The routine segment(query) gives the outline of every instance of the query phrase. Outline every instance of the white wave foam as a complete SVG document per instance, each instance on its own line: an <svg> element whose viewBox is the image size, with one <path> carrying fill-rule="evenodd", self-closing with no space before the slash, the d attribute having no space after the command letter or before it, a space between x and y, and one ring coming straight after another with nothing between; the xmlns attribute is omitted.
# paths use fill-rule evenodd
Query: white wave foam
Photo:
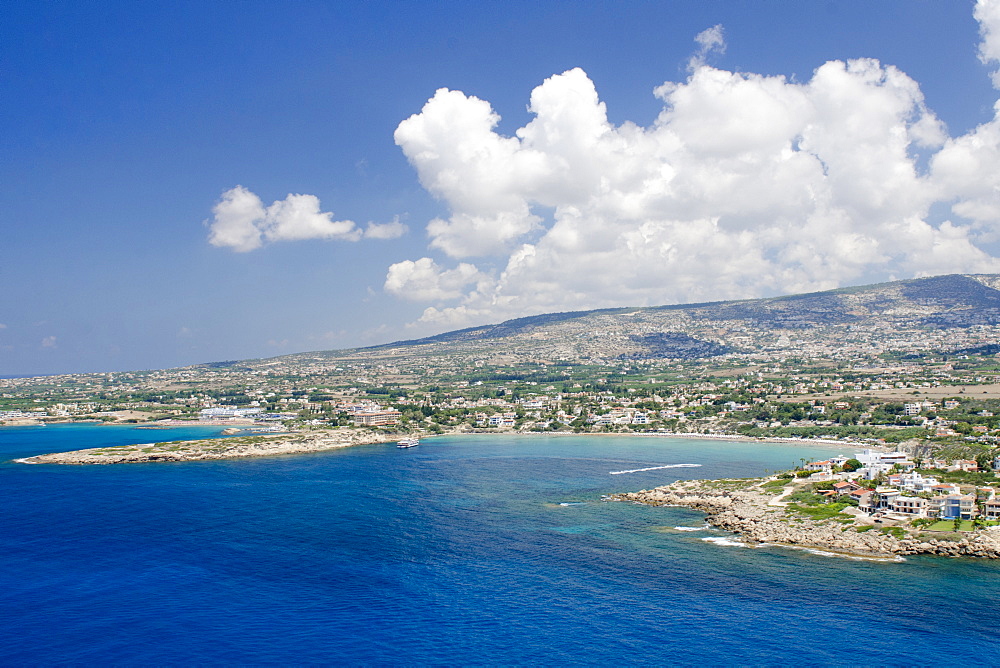
<svg viewBox="0 0 1000 668"><path fill-rule="evenodd" d="M584 505L584 502L561 502L557 505L565 507L570 506Z"/></svg>
<svg viewBox="0 0 1000 668"><path fill-rule="evenodd" d="M897 555L883 557L858 555L854 554L829 551L815 548L775 543L766 543L761 546L776 547L780 547L788 549L802 551L819 556L839 558L851 560L901 563L907 560L901 556Z"/></svg>
<svg viewBox="0 0 1000 668"><path fill-rule="evenodd" d="M707 537L700 540L722 546L743 547L749 547L749 545L745 543L729 537Z"/></svg>
<svg viewBox="0 0 1000 668"><path fill-rule="evenodd" d="M692 527L678 526L674 527L675 530L685 532L693 532L702 531L711 528L707 523L706 525L697 527Z"/></svg>
<svg viewBox="0 0 1000 668"><path fill-rule="evenodd" d="M701 467L703 465L697 464L675 464L671 465L666 465L643 468L629 470L625 470L609 472L612 475L616 475L642 472L662 469L683 468Z"/></svg>

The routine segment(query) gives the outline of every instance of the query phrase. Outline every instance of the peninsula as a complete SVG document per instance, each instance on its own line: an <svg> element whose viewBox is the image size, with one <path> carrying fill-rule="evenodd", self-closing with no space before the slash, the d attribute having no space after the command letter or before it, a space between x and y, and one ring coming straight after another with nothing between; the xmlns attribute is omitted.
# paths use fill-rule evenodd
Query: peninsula
<svg viewBox="0 0 1000 668"><path fill-rule="evenodd" d="M681 506L705 512L707 524L737 534L750 546L777 545L789 547L814 549L849 557L882 559L921 554L960 557L1000 558L1000 527L993 522L975 523L970 521L923 518L914 520L895 513L874 512L870 514L851 504L818 495L813 481L772 477L765 478L679 481L649 490L611 495L606 499L656 506Z"/></svg>
<svg viewBox="0 0 1000 668"><path fill-rule="evenodd" d="M343 428L310 433L260 435L140 444L124 446L86 449L66 452L45 454L17 460L21 463L34 464L62 464L79 465L193 461L288 455L318 452L357 445L392 442L400 437L381 433Z"/></svg>

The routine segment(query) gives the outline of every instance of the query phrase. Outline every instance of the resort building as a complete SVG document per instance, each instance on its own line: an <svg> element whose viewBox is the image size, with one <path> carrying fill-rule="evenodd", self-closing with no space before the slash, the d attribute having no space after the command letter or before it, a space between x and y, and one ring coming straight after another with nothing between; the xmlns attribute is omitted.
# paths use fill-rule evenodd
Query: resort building
<svg viewBox="0 0 1000 668"><path fill-rule="evenodd" d="M908 473L891 474L887 478L887 484L893 487L909 491L920 492L931 492L939 483L938 479L930 476L926 477L915 471Z"/></svg>
<svg viewBox="0 0 1000 668"><path fill-rule="evenodd" d="M941 506L939 516L944 519L955 519L972 520L976 515L976 510L975 497L972 495L950 494L950 495L931 500L936 501L940 499Z"/></svg>
<svg viewBox="0 0 1000 668"><path fill-rule="evenodd" d="M229 406L214 407L202 409L199 416L201 420L220 420L242 418L255 417L263 411L258 407L240 408Z"/></svg>
<svg viewBox="0 0 1000 668"><path fill-rule="evenodd" d="M866 479L871 480L882 474L889 474L895 467L903 471L909 471L915 468L915 463L911 461L906 453L897 452L885 453L866 450L861 453L857 453L854 458L861 462L863 467L857 472Z"/></svg>
<svg viewBox="0 0 1000 668"><path fill-rule="evenodd" d="M381 426L394 425L398 424L401 417L400 411L392 409L387 410L369 411L358 412L353 414L352 419L355 425L360 426Z"/></svg>
<svg viewBox="0 0 1000 668"><path fill-rule="evenodd" d="M1000 500L993 499L985 502L983 505L982 515L987 519L992 520L996 520L1000 519Z"/></svg>
<svg viewBox="0 0 1000 668"><path fill-rule="evenodd" d="M920 497L904 496L900 495L893 499L890 508L892 512L918 517L923 517L926 513L926 509L928 500Z"/></svg>

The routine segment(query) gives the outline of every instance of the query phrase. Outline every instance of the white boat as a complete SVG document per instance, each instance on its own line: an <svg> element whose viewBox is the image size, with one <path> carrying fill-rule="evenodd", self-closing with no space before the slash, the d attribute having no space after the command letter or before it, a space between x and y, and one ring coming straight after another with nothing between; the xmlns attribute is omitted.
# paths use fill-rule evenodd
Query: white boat
<svg viewBox="0 0 1000 668"><path fill-rule="evenodd" d="M397 448L410 448L419 445L419 438L414 436L402 439L397 442Z"/></svg>

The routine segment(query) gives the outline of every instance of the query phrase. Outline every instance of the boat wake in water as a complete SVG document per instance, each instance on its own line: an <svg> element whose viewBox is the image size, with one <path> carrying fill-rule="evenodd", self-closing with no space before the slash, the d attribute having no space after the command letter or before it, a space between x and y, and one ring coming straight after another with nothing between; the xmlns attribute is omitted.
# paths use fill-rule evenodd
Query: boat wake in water
<svg viewBox="0 0 1000 668"><path fill-rule="evenodd" d="M664 465L637 469L608 472L612 475L616 475L634 473L663 469L680 468L690 468L703 466L699 464L674 464L670 465Z"/></svg>

